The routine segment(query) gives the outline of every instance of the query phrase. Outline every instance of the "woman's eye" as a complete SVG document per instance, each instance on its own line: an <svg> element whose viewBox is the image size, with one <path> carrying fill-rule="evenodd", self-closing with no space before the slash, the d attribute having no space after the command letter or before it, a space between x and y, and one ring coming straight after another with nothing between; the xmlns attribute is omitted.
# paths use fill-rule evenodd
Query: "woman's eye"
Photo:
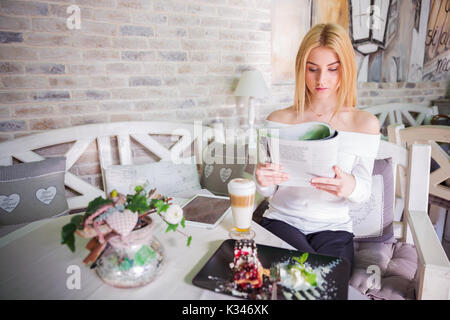
<svg viewBox="0 0 450 320"><path fill-rule="evenodd" d="M329 69L329 71L334 72L338 70L337 68L333 69Z"/></svg>
<svg viewBox="0 0 450 320"><path fill-rule="evenodd" d="M314 69L310 68L308 70L312 72L315 72L319 69Z"/></svg>

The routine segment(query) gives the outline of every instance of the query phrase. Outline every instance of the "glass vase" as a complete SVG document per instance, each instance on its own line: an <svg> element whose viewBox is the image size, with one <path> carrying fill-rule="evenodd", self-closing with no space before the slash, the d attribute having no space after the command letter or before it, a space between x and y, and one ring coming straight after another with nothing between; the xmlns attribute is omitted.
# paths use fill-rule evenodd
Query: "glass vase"
<svg viewBox="0 0 450 320"><path fill-rule="evenodd" d="M159 275L164 265L164 251L162 245L152 234L153 224L153 220L147 217L146 221L148 224L139 229L132 231L128 236L124 237L118 235L113 237L108 240L108 245L101 257L98 259L96 270L99 277L106 283L114 287L125 288L141 287L149 283Z"/></svg>

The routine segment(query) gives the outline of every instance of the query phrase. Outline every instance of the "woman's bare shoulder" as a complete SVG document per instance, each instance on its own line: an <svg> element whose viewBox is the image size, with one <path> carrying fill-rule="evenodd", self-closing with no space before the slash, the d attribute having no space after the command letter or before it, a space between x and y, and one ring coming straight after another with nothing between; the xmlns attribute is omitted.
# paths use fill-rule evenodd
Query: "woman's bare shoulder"
<svg viewBox="0 0 450 320"><path fill-rule="evenodd" d="M273 122L290 123L292 120L293 115L295 115L293 109L292 111L292 107L293 106L285 108L276 110L272 112L267 116L266 120L273 121Z"/></svg>
<svg viewBox="0 0 450 320"><path fill-rule="evenodd" d="M373 114L364 110L356 109L353 113L354 117L353 118L353 127L354 125L353 131L362 133L373 134L380 134L380 126L378 118Z"/></svg>

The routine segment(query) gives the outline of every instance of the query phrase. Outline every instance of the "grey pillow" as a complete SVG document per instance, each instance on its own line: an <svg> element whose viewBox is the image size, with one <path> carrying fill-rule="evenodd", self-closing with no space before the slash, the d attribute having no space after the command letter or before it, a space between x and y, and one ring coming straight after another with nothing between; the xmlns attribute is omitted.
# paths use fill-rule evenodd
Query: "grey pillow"
<svg viewBox="0 0 450 320"><path fill-rule="evenodd" d="M355 235L354 241L361 242L378 242L391 243L395 242L393 230L394 208L394 181L392 165L392 158L385 159L375 159L372 175L372 193L370 199L363 203L350 203L350 215L353 221L353 231Z"/></svg>
<svg viewBox="0 0 450 320"><path fill-rule="evenodd" d="M414 299L414 285L416 281L414 278L417 273L418 256L415 248L413 245L401 242L393 244L379 243L355 243L355 263L352 275L349 284L363 294L368 296L373 299L393 300L396 299ZM374 274L374 269L368 269L374 266L378 266L381 272L380 277L379 287L368 287L375 283L369 280Z"/></svg>
<svg viewBox="0 0 450 320"><path fill-rule="evenodd" d="M65 157L55 157L40 161L17 164L9 166L0 166L0 226L17 225L31 222L68 213L68 206L65 191L64 180L66 161Z"/></svg>
<svg viewBox="0 0 450 320"><path fill-rule="evenodd" d="M228 182L235 178L240 178L244 177L245 173L252 171L252 165L248 164L248 145L230 145L214 142L206 147L203 153L203 169L200 181L201 187L207 189L216 195L223 195L228 196L228 191L227 186ZM230 152L231 148L234 152Z"/></svg>

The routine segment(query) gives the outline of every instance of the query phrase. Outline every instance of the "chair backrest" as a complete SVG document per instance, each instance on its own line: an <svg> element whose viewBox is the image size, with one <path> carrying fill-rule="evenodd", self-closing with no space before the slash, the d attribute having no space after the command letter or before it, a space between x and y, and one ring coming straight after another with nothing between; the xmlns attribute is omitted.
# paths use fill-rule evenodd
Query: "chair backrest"
<svg viewBox="0 0 450 320"><path fill-rule="evenodd" d="M404 147L387 141L381 140L378 152L377 159L381 159L392 158L392 163L394 182L394 190L399 190L399 192L395 192L393 196L394 204L393 202L394 214L394 233L396 238L403 238L403 228L402 217L405 206L405 202L407 186L406 177L400 180L397 173L400 168L402 172L406 172L409 164L408 152L406 148Z"/></svg>
<svg viewBox="0 0 450 320"><path fill-rule="evenodd" d="M443 199L450 200L450 186L448 182L450 182L450 157L448 153L448 145L450 142L450 126L432 125L425 125L421 126L404 128L401 124L390 128L389 139L402 146L408 147L414 143L429 144L431 147L431 157L437 164L439 168L433 171L430 176L430 180L429 193Z"/></svg>
<svg viewBox="0 0 450 320"><path fill-rule="evenodd" d="M175 159L172 157L185 157L186 153L190 154L190 161L201 161L201 153L202 147L208 135L212 135L210 129L199 124L192 124L169 122L159 122L144 121L140 122L126 122L91 124L47 131L7 141L0 143L0 165L11 165L16 159L20 162L42 161L44 157L36 152L37 149L58 145L69 144L68 150L63 153L66 159L65 185L80 195L68 198L69 209L85 208L90 201L96 197L105 195L104 190L84 180L75 174L69 171L91 145L93 143L102 169L115 162L123 165L134 163L136 148L131 146L138 144L141 151L157 157L156 161ZM157 140L162 136L166 136L166 143L162 143ZM102 170L102 181L104 186L104 178ZM190 148L189 152L185 151Z"/></svg>
<svg viewBox="0 0 450 320"><path fill-rule="evenodd" d="M437 106L428 107L419 105L404 103L392 103L388 104L384 104L371 106L359 106L360 109L370 112L378 117L382 129L387 127L388 125L397 124L404 124L405 126L418 126L424 124L430 124L432 118L439 113Z"/></svg>

